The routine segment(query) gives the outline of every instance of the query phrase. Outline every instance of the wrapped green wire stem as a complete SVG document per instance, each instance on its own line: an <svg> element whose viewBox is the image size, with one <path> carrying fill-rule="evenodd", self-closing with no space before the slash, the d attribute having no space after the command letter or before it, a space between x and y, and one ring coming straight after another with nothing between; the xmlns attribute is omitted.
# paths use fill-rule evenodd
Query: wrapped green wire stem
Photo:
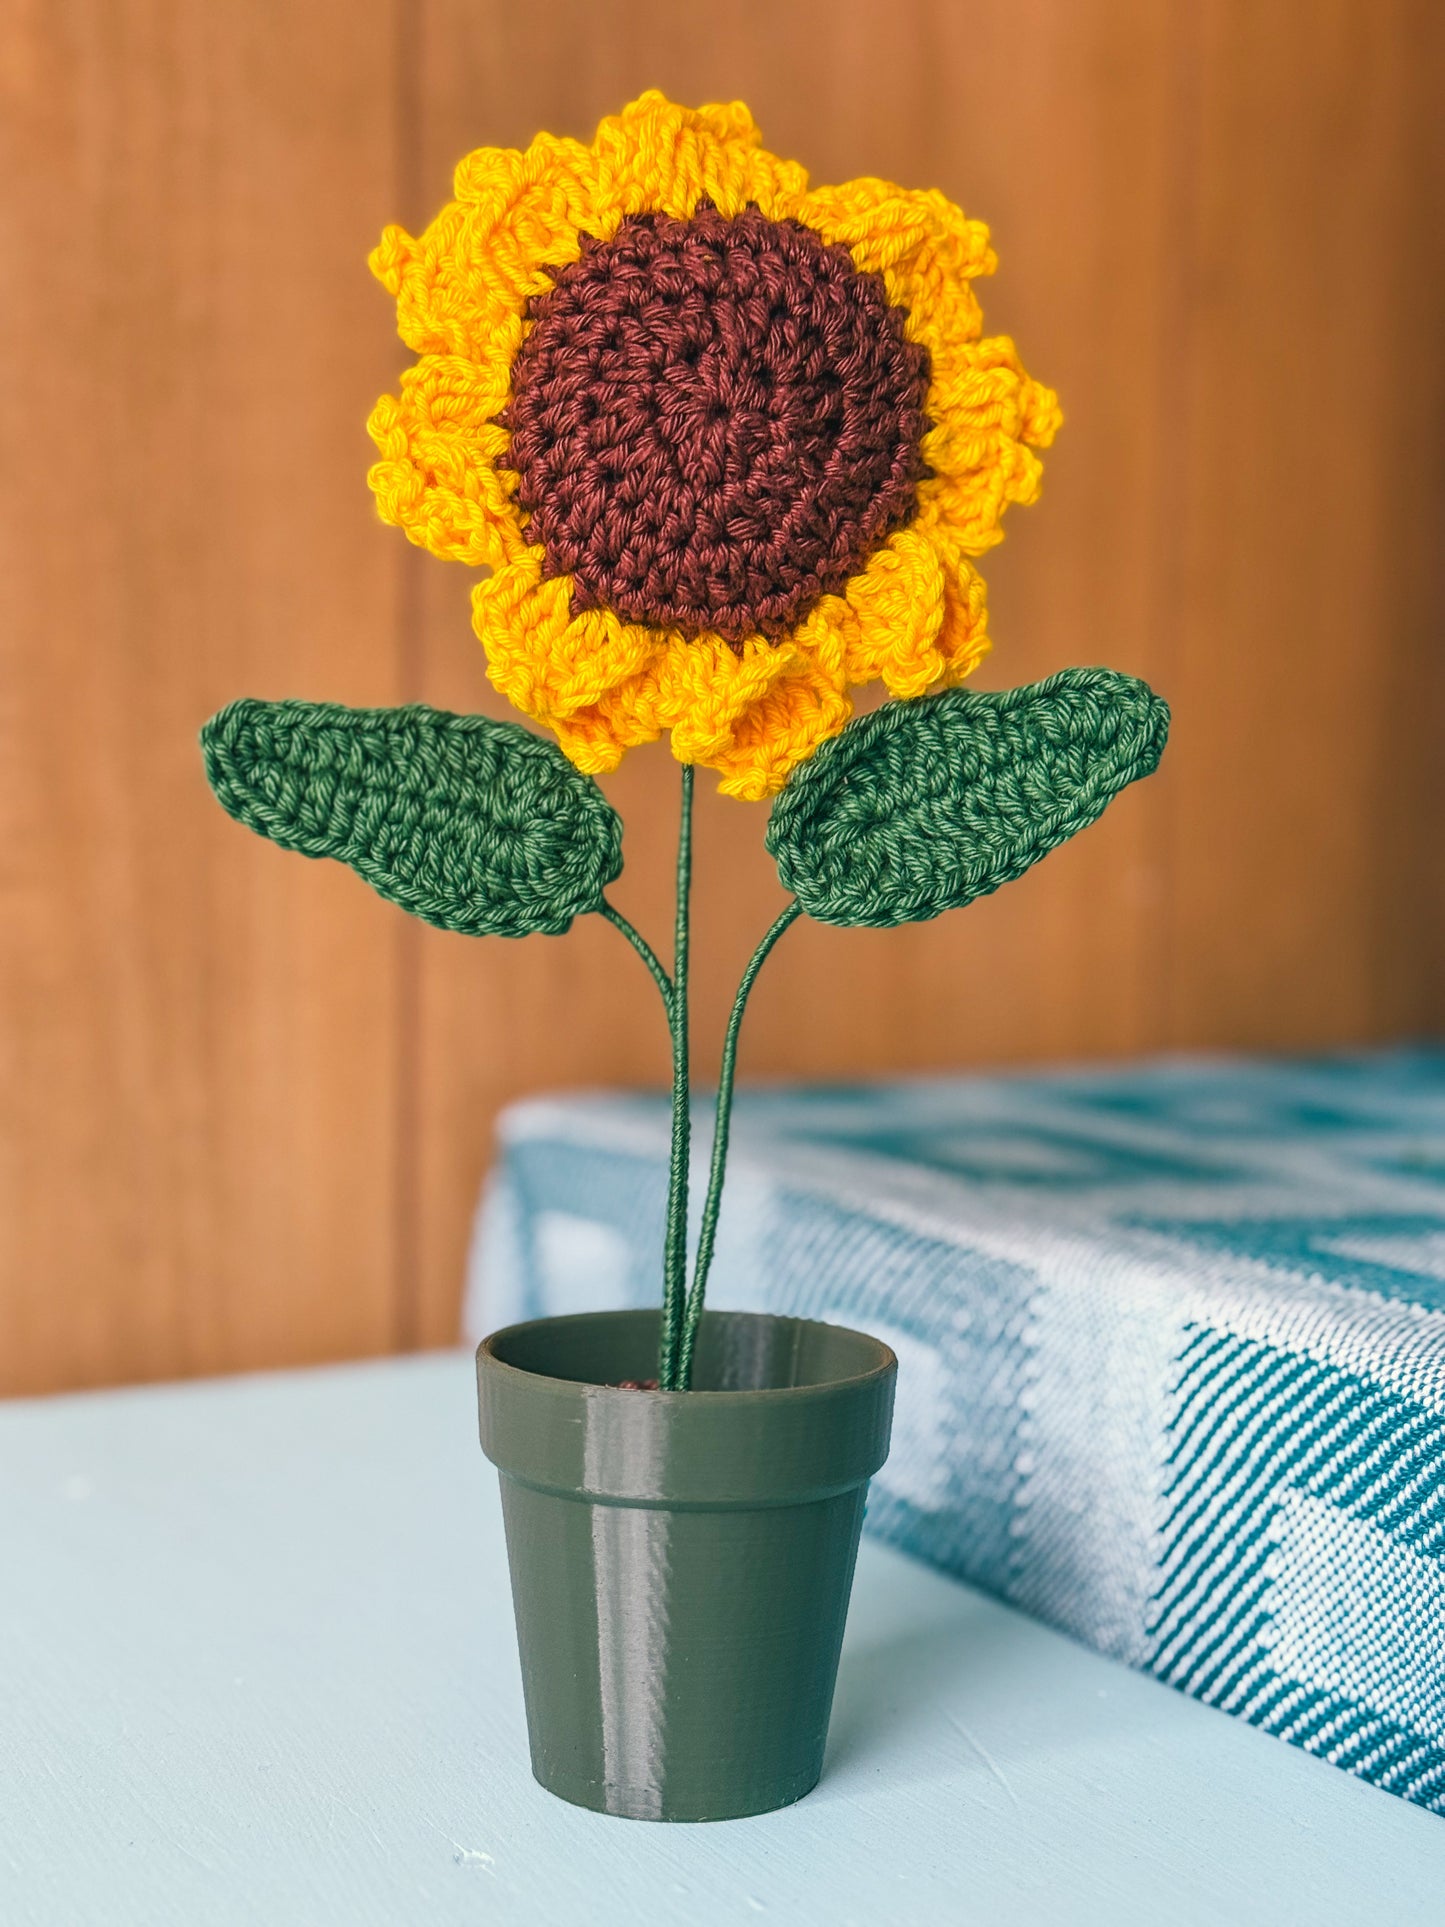
<svg viewBox="0 0 1445 1927"><path fill-rule="evenodd" d="M694 771L690 764L682 765L680 818L676 878L676 912L669 1016L672 1039L672 1106L671 1145L663 1259L664 1295L658 1376L661 1390L678 1390L678 1368L687 1285L687 1225L690 1137L690 1059L688 977Z"/></svg>

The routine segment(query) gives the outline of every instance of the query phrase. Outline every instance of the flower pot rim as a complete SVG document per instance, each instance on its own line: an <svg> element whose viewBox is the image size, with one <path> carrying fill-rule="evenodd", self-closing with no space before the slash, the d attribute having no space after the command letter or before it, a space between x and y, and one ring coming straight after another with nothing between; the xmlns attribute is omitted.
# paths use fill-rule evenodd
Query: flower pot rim
<svg viewBox="0 0 1445 1927"><path fill-rule="evenodd" d="M719 1363L736 1374L753 1365L784 1375L802 1365L816 1372L869 1360L865 1370L754 1389L644 1393L616 1382L641 1376L656 1353L658 1310L575 1313L511 1325L485 1339L476 1352L482 1449L506 1477L597 1504L743 1507L801 1503L865 1484L887 1456L897 1363L891 1347L851 1328L774 1313L717 1311L704 1314L697 1357L703 1374ZM571 1378L512 1364L497 1352L518 1344L547 1360L551 1341L570 1364L587 1355L586 1325L598 1326L597 1347L611 1381Z"/></svg>
<svg viewBox="0 0 1445 1927"><path fill-rule="evenodd" d="M496 1346L530 1332L581 1326L590 1321L634 1319L640 1322L658 1322L659 1312L649 1308L627 1308L552 1315L515 1322L488 1334L477 1347L477 1367L499 1371L565 1396L593 1399L613 1394L634 1401L641 1399L662 1402L705 1400L712 1404L759 1404L793 1400L800 1395L821 1395L847 1388L858 1388L887 1377L897 1369L897 1356L886 1342L855 1328L789 1314L719 1308L704 1313L704 1324L721 1319L816 1328L843 1335L873 1349L875 1361L861 1370L795 1384L749 1388L699 1388L682 1391L632 1387L600 1380L568 1378L516 1364L498 1355Z"/></svg>

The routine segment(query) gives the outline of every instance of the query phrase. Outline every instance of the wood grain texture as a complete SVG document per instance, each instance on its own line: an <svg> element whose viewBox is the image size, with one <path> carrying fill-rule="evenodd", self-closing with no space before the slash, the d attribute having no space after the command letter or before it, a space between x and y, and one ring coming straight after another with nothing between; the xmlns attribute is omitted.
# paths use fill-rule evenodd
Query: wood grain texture
<svg viewBox="0 0 1445 1927"><path fill-rule="evenodd" d="M206 714L237 693L394 699L397 563L359 486L366 398L390 367L389 322L365 304L364 252L394 198L393 35L334 32L341 8L74 1L9 10L0 45L6 245L0 439L6 453L0 514L5 706L0 848L5 1098L0 1144L0 1389L11 1391L349 1354L390 1344L396 1315L397 947L395 916L342 872L279 857L222 817L206 791L195 736Z"/></svg>
<svg viewBox="0 0 1445 1927"><path fill-rule="evenodd" d="M550 127L577 134L648 83L684 99L748 97L770 143L829 180L866 172L940 186L995 227L1002 268L982 289L989 328L1016 334L1030 368L1062 390L1067 418L1038 507L1012 512L1007 543L986 560L997 647L979 682L996 688L1094 660L1149 677L1175 706L1164 772L1022 882L960 916L902 933L793 929L760 984L744 1040L744 1074L805 1075L1106 1055L1171 1044L1311 1045L1424 1032L1445 1018L1439 560L1444 16L1426 0L730 0L701 11L662 0L312 0L139 0L124 8L17 0L0 28L5 278L3 433L0 933L0 1389L83 1383L446 1340L453 1334L470 1211L500 1105L536 1087L665 1078L667 1043L655 996L617 933L595 922L562 940L471 944L405 923L351 879L250 842L208 802L193 745L199 720L236 693L429 702L502 714L468 627L469 572L422 556L375 522L363 483L366 410L409 359L363 257L386 218L420 226L443 200L460 153ZM710 1075L737 972L781 901L756 808L716 798L705 778L698 803L697 1072ZM629 822L621 905L660 941L668 929L677 772L662 748L634 754L607 787Z"/></svg>
<svg viewBox="0 0 1445 1927"><path fill-rule="evenodd" d="M1445 756L1441 756L1441 427L1445 413L1442 89L1445 13L1410 1L1366 8L1340 0L1301 10L1276 4L1199 8L1182 30L1196 152L1181 199L1181 284L1171 396L1180 420L1170 488L1179 522L1165 583L1178 728L1173 745L1164 1032L1171 1041L1280 1047L1423 1031L1445 1018L1440 949L1427 921L1441 902Z"/></svg>

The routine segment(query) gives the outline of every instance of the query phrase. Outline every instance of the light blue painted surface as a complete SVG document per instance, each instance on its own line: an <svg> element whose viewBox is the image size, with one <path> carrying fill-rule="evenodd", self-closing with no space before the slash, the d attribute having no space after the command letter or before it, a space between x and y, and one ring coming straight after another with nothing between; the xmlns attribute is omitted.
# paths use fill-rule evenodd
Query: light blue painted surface
<svg viewBox="0 0 1445 1927"><path fill-rule="evenodd" d="M710 1827L665 1828L610 1820L557 1803L530 1781L495 1483L476 1446L471 1360L446 1357L0 1408L0 1919L9 1927L413 1927L742 1922L1124 1927L1362 1923L1439 1927L1445 1835L1439 1820L1181 1696L874 1542L861 1555L825 1777L815 1794L787 1812Z"/></svg>
<svg viewBox="0 0 1445 1927"><path fill-rule="evenodd" d="M1445 1815L1445 1052L1416 1049L1311 1059L1179 1058L1090 1071L749 1090L739 1098L710 1302L829 1319L887 1338L902 1361L891 1458L874 1483L870 1531L1178 1688L1419 1804ZM662 1100L614 1093L519 1104L502 1120L502 1152L475 1248L472 1318L476 1333L516 1317L656 1301L670 1132ZM706 1119L700 1116L697 1168L706 1169Z"/></svg>

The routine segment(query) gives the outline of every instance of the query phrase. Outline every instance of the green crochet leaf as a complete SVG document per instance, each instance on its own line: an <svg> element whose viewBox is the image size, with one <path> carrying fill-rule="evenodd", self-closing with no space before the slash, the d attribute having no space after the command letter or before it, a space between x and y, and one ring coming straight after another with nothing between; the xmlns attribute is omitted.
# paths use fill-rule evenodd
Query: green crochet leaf
<svg viewBox="0 0 1445 1927"><path fill-rule="evenodd" d="M1170 725L1168 706L1141 681L1103 669L1069 669L1036 684L1001 693L950 692L911 702L894 702L853 723L799 768L771 811L766 840L783 882L810 916L828 924L885 927L926 920L998 889L1098 817L1116 793L1157 767Z"/></svg>
<svg viewBox="0 0 1445 1927"><path fill-rule="evenodd" d="M377 709L245 699L227 706L203 727L201 738L208 780L224 808L238 820L287 849L348 863L381 895L434 926L468 935L561 934L578 914L597 910L621 867L621 822L593 780L577 771L555 746L510 723L413 706Z"/></svg>

